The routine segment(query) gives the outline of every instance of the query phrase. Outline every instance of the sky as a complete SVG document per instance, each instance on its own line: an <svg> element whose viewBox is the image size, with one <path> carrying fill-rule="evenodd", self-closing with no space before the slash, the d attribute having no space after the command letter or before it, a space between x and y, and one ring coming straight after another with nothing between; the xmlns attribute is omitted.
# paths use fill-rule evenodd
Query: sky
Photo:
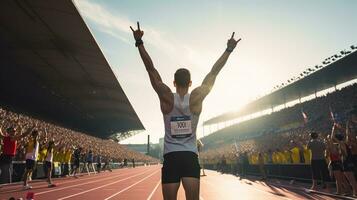
<svg viewBox="0 0 357 200"><path fill-rule="evenodd" d="M326 58L344 49L348 50L351 45L357 45L357 1L351 0L301 0L297 1L275 0L227 0L223 1L211 0L200 1L184 0L152 0L148 1L136 0L74 0L75 4L86 22L109 63L112 69L143 124L146 130L120 143L146 143L148 134L151 138L151 142L156 143L164 134L163 118L160 109L158 97L150 85L148 76L137 49L129 26L135 27L138 20L144 33L143 39L144 44L164 82L174 91L173 80L173 74L179 68L185 67L191 70L192 88L198 87L215 62L224 51L226 47L226 43L234 30L236 38L242 39L217 78L214 88L205 100L199 124L213 117L226 112L238 110L248 103L259 97L269 93L275 85L282 83L310 67L320 64ZM196 132L199 137L204 135L201 124Z"/></svg>

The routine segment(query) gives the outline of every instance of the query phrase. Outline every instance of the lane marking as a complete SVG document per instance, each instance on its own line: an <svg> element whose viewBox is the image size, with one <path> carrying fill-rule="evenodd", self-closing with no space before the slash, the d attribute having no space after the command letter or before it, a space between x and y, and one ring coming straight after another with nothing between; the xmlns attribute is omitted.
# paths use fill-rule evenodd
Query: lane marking
<svg viewBox="0 0 357 200"><path fill-rule="evenodd" d="M161 182L161 181L160 179L148 197L147 200L150 200L154 194Z"/></svg>
<svg viewBox="0 0 357 200"><path fill-rule="evenodd" d="M52 181L62 186L64 184L76 182L81 182L94 179L98 179L99 178L97 174L97 176L92 176L84 175L84 176L77 179L73 178L73 176L60 178L53 178ZM33 189L41 189L38 187L45 186L48 184L46 181L39 179L37 179L30 182L30 185L33 186ZM114 173L111 174L107 173L103 174L102 178L120 174L117 172L127 171L128 168L123 168L125 169L118 169L112 172ZM13 183L6 185L7 189L14 188L14 190L15 191L19 189L15 189L16 188L20 185L24 183L22 182L15 182L17 183Z"/></svg>
<svg viewBox="0 0 357 200"><path fill-rule="evenodd" d="M161 170L158 170L154 172L144 178L137 182L127 187L112 195L104 199L105 200L111 199L113 197L127 190L136 185L152 176L160 171Z"/></svg>
<svg viewBox="0 0 357 200"><path fill-rule="evenodd" d="M150 170L146 170L146 171L140 173L132 176L130 176L124 179L120 179L120 180L109 183L101 186L89 189L79 193L74 194L57 199L60 200L67 199L69 198L80 195L86 193L105 187L109 185L112 185L116 183L121 182L125 180L130 179L130 178L138 176L145 173L146 172Z"/></svg>
<svg viewBox="0 0 357 200"><path fill-rule="evenodd" d="M40 195L52 192L63 190L65 189L74 187L79 186L85 185L98 182L111 179L117 178L124 175L128 175L126 174L120 174L118 175L113 177L113 176L102 179L97 180L93 181L91 181L79 184L63 187L57 189L53 189L37 193L36 194L36 195ZM149 169L147 170L143 171L145 172L151 170ZM130 174L132 174L131 172Z"/></svg>
<svg viewBox="0 0 357 200"><path fill-rule="evenodd" d="M263 192L265 193L281 199L291 200L293 200L287 197L284 197L270 193L270 192L260 189L257 188L251 185L239 183L238 184L243 186L243 187L245 186L249 188L251 188L257 191ZM204 180L203 182L208 185L209 185L214 188L217 188L211 184L208 180Z"/></svg>

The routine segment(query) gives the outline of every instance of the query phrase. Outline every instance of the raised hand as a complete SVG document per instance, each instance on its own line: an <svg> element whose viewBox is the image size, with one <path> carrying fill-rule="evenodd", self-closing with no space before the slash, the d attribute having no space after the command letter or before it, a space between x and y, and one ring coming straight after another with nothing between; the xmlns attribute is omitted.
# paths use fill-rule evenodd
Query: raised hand
<svg viewBox="0 0 357 200"><path fill-rule="evenodd" d="M237 44L241 39L241 38L237 40L234 39L235 32L233 32L231 37L227 42L227 51L231 52L232 51L233 51Z"/></svg>
<svg viewBox="0 0 357 200"><path fill-rule="evenodd" d="M136 41L141 40L142 36L143 38L144 32L145 31L140 30L140 25L138 21L137 24L137 30L134 30L131 25L130 27L131 31L132 29L133 35Z"/></svg>

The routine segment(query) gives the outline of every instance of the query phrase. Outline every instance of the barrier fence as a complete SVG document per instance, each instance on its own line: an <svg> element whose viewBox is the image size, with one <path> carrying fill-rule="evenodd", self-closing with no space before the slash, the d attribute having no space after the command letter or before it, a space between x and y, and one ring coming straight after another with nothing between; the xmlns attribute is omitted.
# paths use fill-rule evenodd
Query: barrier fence
<svg viewBox="0 0 357 200"><path fill-rule="evenodd" d="M264 166L267 176L270 177L282 178L300 180L307 181L311 180L311 176L310 165L302 164L286 164L282 165L278 164L265 164ZM224 166L217 164L206 164L203 166L207 169L210 169L220 171L226 173L237 174L260 175L260 170L258 165L252 165L246 164L248 165L238 164L228 164Z"/></svg>
<svg viewBox="0 0 357 200"><path fill-rule="evenodd" d="M12 172L10 175L10 170L11 166L5 167L1 169L0 182L0 184L10 183L14 182L18 182L21 181L25 170L25 161L13 161L12 164ZM52 171L53 177L57 177L62 176L66 174L71 171L71 164L68 165L59 163L58 162L54 162L53 173ZM32 175L32 179L38 179L45 178L45 170L44 163L38 161ZM126 167L133 167L133 163L129 162L124 166L123 162L119 163L110 163L109 166L112 169L116 169ZM152 165L159 164L157 163L153 163L135 162L135 166ZM85 168L84 163L80 163L80 171L83 172L87 172L82 170L86 169ZM98 171L96 163L93 163L96 171ZM103 168L104 164L104 163L100 164Z"/></svg>
<svg viewBox="0 0 357 200"><path fill-rule="evenodd" d="M312 177L311 174L311 165L305 164L265 164L264 167L267 176L272 178L276 178L292 180L297 180L307 182L311 182ZM260 170L259 165L242 164L228 164L224 165L218 164L204 164L204 168L219 171L225 173L249 175L256 175L260 176L261 174ZM355 175L357 179L357 167L355 167Z"/></svg>

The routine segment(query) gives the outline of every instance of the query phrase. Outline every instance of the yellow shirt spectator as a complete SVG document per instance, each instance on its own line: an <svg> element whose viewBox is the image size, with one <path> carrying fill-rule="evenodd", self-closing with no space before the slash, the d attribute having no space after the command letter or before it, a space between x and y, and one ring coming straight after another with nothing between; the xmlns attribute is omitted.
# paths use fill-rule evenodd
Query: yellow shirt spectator
<svg viewBox="0 0 357 200"><path fill-rule="evenodd" d="M310 164L311 162L311 152L305 145L303 152L305 163L306 164Z"/></svg>
<svg viewBox="0 0 357 200"><path fill-rule="evenodd" d="M292 162L293 164L297 164L300 163L300 149L297 147L295 147L291 149L291 154Z"/></svg>

